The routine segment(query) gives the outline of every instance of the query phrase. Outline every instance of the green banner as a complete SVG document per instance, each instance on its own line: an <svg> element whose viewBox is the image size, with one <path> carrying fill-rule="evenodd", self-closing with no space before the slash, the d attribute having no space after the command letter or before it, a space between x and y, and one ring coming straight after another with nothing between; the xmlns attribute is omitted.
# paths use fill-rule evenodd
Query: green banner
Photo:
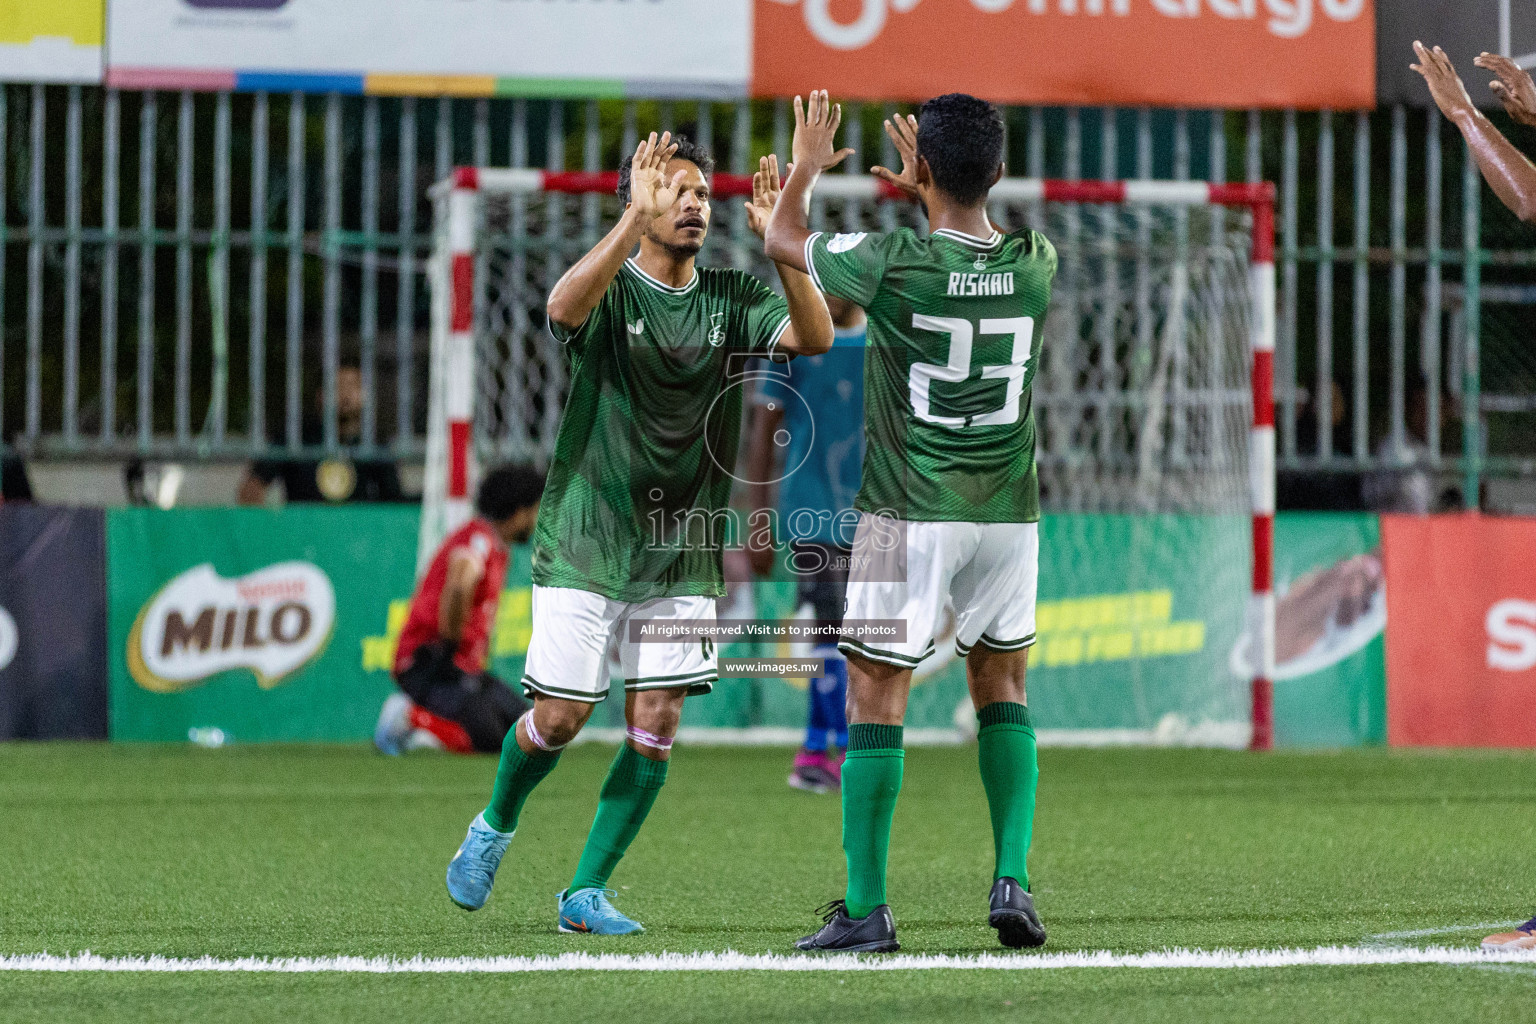
<svg viewBox="0 0 1536 1024"><path fill-rule="evenodd" d="M1378 517L1362 513L1288 513L1276 517L1277 666L1275 688L1275 728L1277 744L1288 746L1348 746L1386 742L1385 594Z"/></svg>
<svg viewBox="0 0 1536 1024"><path fill-rule="evenodd" d="M280 511L261 509L162 510L137 508L111 510L107 522L111 736L117 740L184 741L192 735L235 741L357 740L369 736L390 683L388 673L368 671L369 637L385 625L392 597L409 597L414 580L417 508L381 505L338 508L293 506Z"/></svg>
<svg viewBox="0 0 1536 1024"><path fill-rule="evenodd" d="M1037 645L1031 650L1028 674L1029 704L1038 729L1064 741L1196 743L1238 745L1247 740L1248 684L1230 664L1242 634L1249 587L1250 546L1247 517L1080 515L1047 516L1041 523ZM963 662L955 655L952 614L935 641L935 653L917 671L907 719L907 728L951 730L974 727ZM761 702L766 724L804 724L804 681L764 681ZM795 591L788 583L760 586L759 615L790 615Z"/></svg>
<svg viewBox="0 0 1536 1024"><path fill-rule="evenodd" d="M218 730L224 741L356 741L370 736L380 704L391 688L390 669L413 589L418 512L410 506L291 507L286 509L112 510L107 522L112 737L123 740L182 741ZM1037 645L1031 650L1028 685L1031 709L1041 733L1061 741L1241 745L1247 736L1250 667L1242 635L1249 589L1249 539L1247 518L1086 515L1054 515L1042 521ZM1287 745L1342 745L1381 742L1384 728L1384 666L1377 521L1366 515L1295 514L1278 517L1276 544L1280 665L1276 686L1276 739ZM689 727L799 729L806 719L805 680L725 680L708 696L687 701L683 724ZM916 674L908 718L912 730L963 731L973 725L963 663L954 653L952 615L946 617L933 655ZM532 631L528 550L513 552L491 645L492 671L516 686ZM733 587L721 617L783 619L796 615L796 584L783 578ZM726 657L807 655L787 644L743 643L722 646ZM596 709L593 726L622 725L624 702L615 698Z"/></svg>

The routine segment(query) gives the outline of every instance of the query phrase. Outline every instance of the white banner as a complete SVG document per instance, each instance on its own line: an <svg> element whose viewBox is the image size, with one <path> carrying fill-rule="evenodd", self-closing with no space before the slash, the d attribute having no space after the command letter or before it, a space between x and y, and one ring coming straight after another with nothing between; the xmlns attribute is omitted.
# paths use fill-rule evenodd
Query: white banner
<svg viewBox="0 0 1536 1024"><path fill-rule="evenodd" d="M92 84L101 82L103 71L103 0L0 0L0 81L13 81Z"/></svg>
<svg viewBox="0 0 1536 1024"><path fill-rule="evenodd" d="M583 0L579 3L538 0L111 0L108 12L110 81L120 86L291 89L379 93L649 95L744 96L749 74L750 0Z"/></svg>

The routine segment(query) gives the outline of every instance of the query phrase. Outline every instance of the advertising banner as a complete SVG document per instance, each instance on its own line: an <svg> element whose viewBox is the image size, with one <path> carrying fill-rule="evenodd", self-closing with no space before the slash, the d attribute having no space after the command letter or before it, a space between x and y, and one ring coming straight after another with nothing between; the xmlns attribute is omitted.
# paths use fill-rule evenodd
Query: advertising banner
<svg viewBox="0 0 1536 1024"><path fill-rule="evenodd" d="M1385 630L1387 623L1386 591L1381 554L1379 521L1375 515L1360 513L1282 513L1275 518L1275 558L1277 658L1274 691L1275 742L1281 746L1334 747L1385 743L1386 736Z"/></svg>
<svg viewBox="0 0 1536 1024"><path fill-rule="evenodd" d="M96 84L103 79L104 0L0 0L0 81Z"/></svg>
<svg viewBox="0 0 1536 1024"><path fill-rule="evenodd" d="M392 690L390 670L413 590L417 509L408 506L289 507L285 509L112 510L106 519L112 737L119 740L362 741L370 737L381 702ZM1029 700L1044 741L1059 743L1149 743L1242 746L1248 741L1250 667L1243 632L1248 589L1246 517L1059 515L1042 521L1038 641L1030 654ZM1339 745L1379 742L1383 734L1382 629L1385 613L1375 519L1364 515L1281 516L1277 528L1281 665L1276 685L1277 737L1288 745ZM754 729L790 740L805 725L806 679L723 679L712 694L685 703L684 727ZM974 726L962 662L954 652L952 617L946 617L932 655L917 672L907 721L914 742L953 739ZM528 548L514 548L491 642L491 670L516 687L532 632ZM796 617L796 586L782 580L730 585L720 618L778 620ZM722 643L721 657L795 657L809 654L786 642ZM611 698L595 709L593 727L622 726L623 700Z"/></svg>
<svg viewBox="0 0 1536 1024"><path fill-rule="evenodd" d="M192 88L420 95L741 96L747 91L751 0L586 0L580 4L491 0L171 0L114 0L109 9L110 55L108 83L125 88Z"/></svg>
<svg viewBox="0 0 1536 1024"><path fill-rule="evenodd" d="M0 504L0 739L99 739L107 737L105 554L103 513L99 510L81 510Z"/></svg>
<svg viewBox="0 0 1536 1024"><path fill-rule="evenodd" d="M1536 519L1500 519L1461 515L1429 517L1387 516L1382 522L1389 619L1387 638L1389 742L1395 746L1474 746L1507 747L1536 745L1536 554Z"/></svg>
<svg viewBox="0 0 1536 1024"><path fill-rule="evenodd" d="M835 97L861 99L919 99L954 91L970 92L996 102L1040 104L1218 107L1365 108L1375 103L1375 14L1373 0L755 0L753 94L777 97L825 87Z"/></svg>
<svg viewBox="0 0 1536 1024"><path fill-rule="evenodd" d="M1248 670L1242 637L1249 584L1247 519L1240 517L1085 515L1048 515L1041 521L1037 642L1029 654L1028 690L1031 713L1043 741L1059 743L1151 743L1244 746L1249 736ZM952 736L975 726L962 660L955 653L952 616L947 616L933 654L916 671L906 727ZM763 714L770 724L804 725L805 681L761 681ZM759 616L789 616L793 610L793 586L760 589Z"/></svg>
<svg viewBox="0 0 1536 1024"><path fill-rule="evenodd" d="M366 672L367 638L385 618L392 595L409 594L414 581L416 508L382 505L326 508L172 510L129 508L110 510L107 520L111 733L116 740L186 741L190 736L229 741L359 740L371 735L381 703L392 687L388 675Z"/></svg>

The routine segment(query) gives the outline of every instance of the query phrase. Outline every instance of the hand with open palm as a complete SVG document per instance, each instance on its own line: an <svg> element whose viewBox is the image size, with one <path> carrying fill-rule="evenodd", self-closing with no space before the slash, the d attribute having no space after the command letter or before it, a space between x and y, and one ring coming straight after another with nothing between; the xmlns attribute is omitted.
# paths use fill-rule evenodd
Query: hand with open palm
<svg viewBox="0 0 1536 1024"><path fill-rule="evenodd" d="M779 198L782 187L776 155L772 154L760 158L759 170L753 174L753 199L745 204L750 229L760 238L765 238L768 221ZM787 170L793 172L792 163Z"/></svg>
<svg viewBox="0 0 1536 1024"><path fill-rule="evenodd" d="M893 143L901 159L901 173L897 174L882 166L872 167L871 173L899 191L909 199L916 199L918 195L916 177L918 160L917 149L917 118L911 114L885 120L884 125L886 133Z"/></svg>
<svg viewBox="0 0 1536 1024"><path fill-rule="evenodd" d="M630 172L630 205L637 213L653 219L665 213L677 202L687 170L681 169L668 177L665 172L667 164L678 148L668 132L663 132L659 139L653 131L646 140L641 141L633 157Z"/></svg>

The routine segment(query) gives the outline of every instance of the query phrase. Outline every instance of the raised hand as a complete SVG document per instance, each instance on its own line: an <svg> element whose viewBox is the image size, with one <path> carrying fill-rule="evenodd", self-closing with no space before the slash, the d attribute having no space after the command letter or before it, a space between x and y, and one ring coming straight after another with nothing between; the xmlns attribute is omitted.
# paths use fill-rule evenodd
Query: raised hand
<svg viewBox="0 0 1536 1024"><path fill-rule="evenodd" d="M871 173L900 191L909 198L915 199L917 195L916 173L917 165L917 118L912 115L898 116L893 119L887 119L884 123L885 132L894 144L901 158L901 171L899 175L882 166L872 167Z"/></svg>
<svg viewBox="0 0 1536 1024"><path fill-rule="evenodd" d="M637 213L654 219L667 212L677 201L687 170L678 170L668 179L665 173L666 164L678 149L668 132L663 132L659 140L653 131L646 140L641 141L633 157L630 173L631 194L630 205Z"/></svg>
<svg viewBox="0 0 1536 1024"><path fill-rule="evenodd" d="M1413 46L1420 63L1411 65L1411 69L1421 74L1428 84L1432 98L1447 117L1453 119L1476 111L1464 86L1449 58L1440 47L1426 48L1421 42L1415 41Z"/></svg>
<svg viewBox="0 0 1536 1024"><path fill-rule="evenodd" d="M808 104L803 104L800 95L794 98L795 126L792 147L792 156L795 164L805 166L819 172L834 167L856 151L850 148L833 151L835 136L841 121L841 105L829 103L827 90L812 90Z"/></svg>
<svg viewBox="0 0 1536 1024"><path fill-rule="evenodd" d="M1506 111L1515 121L1530 126L1536 126L1536 85L1529 74L1508 57L1484 52L1473 62L1476 66L1495 74L1498 78L1490 84L1490 89L1503 105Z"/></svg>
<svg viewBox="0 0 1536 1024"><path fill-rule="evenodd" d="M779 198L781 190L781 182L776 155L770 155L760 158L759 170L753 174L753 199L745 204L750 229L760 238L765 238L768 221Z"/></svg>

